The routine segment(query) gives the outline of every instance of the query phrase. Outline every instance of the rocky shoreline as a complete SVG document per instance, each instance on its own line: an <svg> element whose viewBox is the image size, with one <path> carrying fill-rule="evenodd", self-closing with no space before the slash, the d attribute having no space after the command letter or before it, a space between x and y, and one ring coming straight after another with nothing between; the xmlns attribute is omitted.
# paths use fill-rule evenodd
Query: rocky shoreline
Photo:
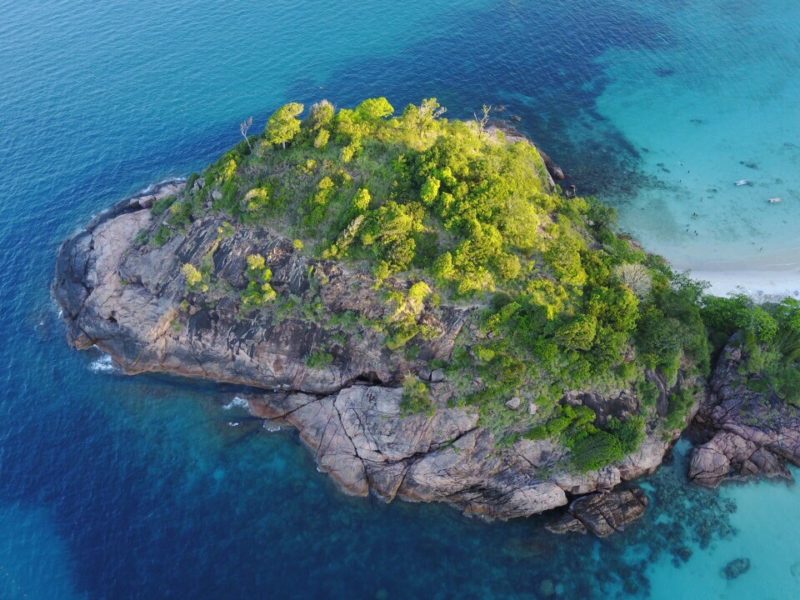
<svg viewBox="0 0 800 600"><path fill-rule="evenodd" d="M714 487L727 480L744 480L759 476L793 479L787 464L800 465L800 410L777 397L773 392L767 393L750 389L740 371L743 358L742 349L730 344L723 352L717 363L714 376L709 385L709 391L692 426L702 442L694 449L689 469L689 478L698 484Z"/></svg>
<svg viewBox="0 0 800 600"><path fill-rule="evenodd" d="M186 182L176 179L159 184L99 214L59 249L53 295L63 311L69 343L79 349L95 346L110 354L126 373L163 372L252 387L247 397L251 413L261 418L284 422L296 428L323 472L328 473L346 493L359 496L374 494L386 501L445 502L468 514L496 520L523 517L569 506L551 530L590 532L603 536L621 529L643 514L647 499L637 488L613 491L619 484L654 472L681 432L649 429L641 449L618 463L580 475L562 467L564 450L549 440L518 439L509 447L499 445L490 429L479 426L476 409L448 406L454 392L444 373L428 366L450 356L456 337L469 323L470 308L443 305L422 317L444 332L413 358L387 352L375 333L363 328L345 339L332 339L317 316L280 318L273 314L242 317L229 297L220 297L214 306L186 306L181 264L193 260L198 263L213 244L213 271L233 289L242 289L245 257L256 249L267 258L276 290L305 299L319 277L326 283L315 292L325 312L355 311L380 317L388 308L360 273L333 262L310 259L297 251L290 240L263 228L237 232L220 243L215 234L223 224L220 217L209 216L194 222L187 232L154 249L137 246L138 234L154 225L153 206L158 200L180 193ZM715 485L728 476L787 475L785 460L797 464L800 457L800 418L780 412L778 428L771 437L760 424L743 425L749 403L735 383L735 357L728 352L715 373L708 398L697 399L689 418L696 412L709 440L694 452L691 477L699 483ZM405 414L402 408L402 375L412 371L429 382L435 409L431 414ZM622 415L639 401L623 392L618 398L601 399L576 392L573 402L609 406ZM323 341L334 349L330 364L309 365L307 349ZM657 381L663 405L669 390L663 381Z"/></svg>

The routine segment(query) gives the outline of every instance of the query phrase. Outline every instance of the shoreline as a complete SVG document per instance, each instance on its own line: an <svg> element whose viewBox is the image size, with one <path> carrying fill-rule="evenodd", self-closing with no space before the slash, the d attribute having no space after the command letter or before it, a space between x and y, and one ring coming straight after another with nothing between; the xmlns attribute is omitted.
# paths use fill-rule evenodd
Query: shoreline
<svg viewBox="0 0 800 600"><path fill-rule="evenodd" d="M800 299L800 270L795 269L773 270L751 269L688 269L687 272L692 279L709 283L706 293L723 297L736 294L745 294L758 303L769 302L778 302L786 298Z"/></svg>

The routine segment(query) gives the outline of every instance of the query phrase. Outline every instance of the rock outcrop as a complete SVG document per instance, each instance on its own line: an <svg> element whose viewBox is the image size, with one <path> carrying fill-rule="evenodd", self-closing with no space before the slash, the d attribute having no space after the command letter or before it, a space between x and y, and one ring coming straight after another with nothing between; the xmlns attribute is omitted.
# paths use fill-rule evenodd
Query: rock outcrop
<svg viewBox="0 0 800 600"><path fill-rule="evenodd" d="M470 515L504 519L528 516L568 504L568 496L610 491L621 482L655 471L674 438L650 424L641 449L621 462L593 472L577 474L567 468L569 451L552 440L519 439L512 444L498 445L494 432L480 425L476 408L456 407L454 386L441 369L431 368L431 362L449 360L457 336L470 326L474 307L445 305L425 308L419 319L439 335L421 343L415 355L388 350L383 332L368 324L385 322L393 310L365 273L331 261L314 260L296 249L292 241L263 227L230 228L213 210L161 244L147 242L160 225L152 207L156 201L181 192L184 182L168 182L119 204L92 220L87 228L65 242L59 252L53 294L63 311L69 341L77 348L95 346L108 353L128 373L163 372L249 386L249 407L254 416L291 423L314 454L320 470L329 474L347 493L364 496L371 492L384 499L448 502ZM574 501L570 512L585 527L601 536L621 528L644 510L645 500L634 490L601 495ZM248 254L261 253L272 272L271 284L283 301L256 311L240 310ZM404 414L401 383L408 372L416 374L429 385L433 404L429 413ZM604 416L622 417L638 409L638 399L624 390L606 401L595 392L575 393L564 401L604 406ZM213 284L201 294L188 291L182 265L206 265L213 275ZM535 414L520 398L510 398L507 410ZM311 360L314 349L324 349L325 360ZM402 280L385 284L402 290Z"/></svg>
<svg viewBox="0 0 800 600"><path fill-rule="evenodd" d="M570 505L567 513L555 522L547 525L547 529L554 533L585 533L590 532L599 537L606 537L615 532L623 531L628 525L642 517L648 504L648 500L643 490L634 486L633 488L613 491L609 493L596 493L580 497L573 501Z"/></svg>
<svg viewBox="0 0 800 600"><path fill-rule="evenodd" d="M792 478L786 462L800 466L800 410L769 392L756 391L747 386L747 380L739 373L744 354L737 344L733 343L726 347L717 364L706 401L702 404L694 424L701 429L708 441L695 448L690 462L689 478L699 484L713 487L727 479L740 479L758 476Z"/></svg>

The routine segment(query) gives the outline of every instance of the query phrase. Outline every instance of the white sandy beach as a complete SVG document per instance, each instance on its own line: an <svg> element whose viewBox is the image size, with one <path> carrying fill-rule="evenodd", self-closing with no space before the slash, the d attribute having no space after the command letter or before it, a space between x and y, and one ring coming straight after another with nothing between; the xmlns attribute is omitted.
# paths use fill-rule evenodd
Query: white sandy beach
<svg viewBox="0 0 800 600"><path fill-rule="evenodd" d="M715 295L722 296L744 293L758 302L777 301L787 297L800 299L800 268L781 270L760 270L756 269L738 270L688 270L693 279L709 282L710 286L708 291Z"/></svg>

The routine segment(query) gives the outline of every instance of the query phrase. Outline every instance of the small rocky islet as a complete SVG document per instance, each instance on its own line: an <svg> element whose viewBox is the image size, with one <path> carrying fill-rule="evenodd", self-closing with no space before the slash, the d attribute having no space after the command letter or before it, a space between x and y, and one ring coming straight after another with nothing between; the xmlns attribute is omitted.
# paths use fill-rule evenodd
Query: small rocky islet
<svg viewBox="0 0 800 600"><path fill-rule="evenodd" d="M631 482L656 470L687 426L697 441L689 466L689 479L704 486L757 475L791 477L786 465L800 463L800 304L790 300L758 307L745 297L716 298L614 229L613 211L598 201L563 192L553 181L565 174L531 142L489 121L489 112L471 122L444 119L444 110L433 98L407 107L398 117L386 98L373 98L352 109L337 109L325 100L309 108L293 102L275 112L261 135L249 135L250 121L242 124L243 141L200 175L156 185L98 215L59 249L53 293L64 314L69 342L79 350L95 346L110 354L127 373L163 372L244 386L251 414L295 427L320 466L348 494L451 504L467 514L496 520L523 517L561 508L549 529L607 536L644 514L648 497Z"/></svg>

